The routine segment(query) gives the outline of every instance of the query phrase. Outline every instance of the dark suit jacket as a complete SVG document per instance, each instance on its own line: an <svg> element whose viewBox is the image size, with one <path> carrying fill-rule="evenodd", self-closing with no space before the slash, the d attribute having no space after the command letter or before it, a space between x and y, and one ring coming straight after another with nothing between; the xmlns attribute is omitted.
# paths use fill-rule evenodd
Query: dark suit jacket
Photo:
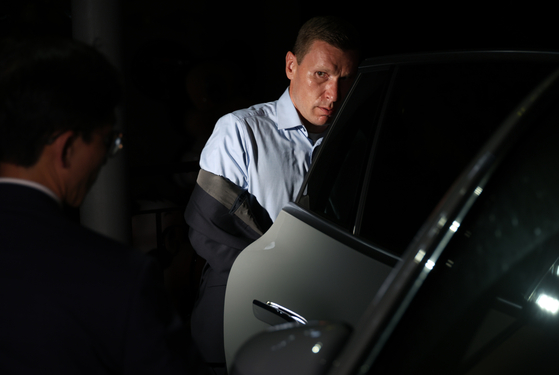
<svg viewBox="0 0 559 375"><path fill-rule="evenodd" d="M33 188L0 182L0 374L108 374L181 373L186 370L182 360L184 354L182 325L176 314L172 312L161 287L156 281L160 275L153 260L136 251L91 231L67 219L58 204L49 196Z"/></svg>
<svg viewBox="0 0 559 375"><path fill-rule="evenodd" d="M263 234L272 224L269 217L257 202L251 202L250 194L223 177L218 176L204 170L200 170L196 184L185 211L185 220L190 227L189 238L194 249L206 262L201 281L198 297L192 313L191 322L192 337L203 359L209 364L225 364L223 324L224 316L224 301L228 276L235 259L242 250Z"/></svg>

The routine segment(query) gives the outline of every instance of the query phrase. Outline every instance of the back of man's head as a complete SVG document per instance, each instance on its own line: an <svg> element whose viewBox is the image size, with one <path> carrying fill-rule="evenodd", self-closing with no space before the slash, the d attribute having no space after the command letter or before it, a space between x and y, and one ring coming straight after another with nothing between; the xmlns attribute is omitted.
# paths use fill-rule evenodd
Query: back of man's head
<svg viewBox="0 0 559 375"><path fill-rule="evenodd" d="M316 16L304 23L299 32L293 48L293 53L297 58L298 65L300 64L310 48L313 42L318 40L323 41L343 51L355 51L359 52L360 48L360 37L358 31L347 21L334 16Z"/></svg>
<svg viewBox="0 0 559 375"><path fill-rule="evenodd" d="M117 72L111 64L94 48L77 41L62 39L49 39L15 40L9 39L1 42L0 47L0 162L10 163L29 168L36 163L44 147L61 133L71 130L82 136L85 141L89 141L92 131L98 127L109 123L121 96L121 88Z"/></svg>

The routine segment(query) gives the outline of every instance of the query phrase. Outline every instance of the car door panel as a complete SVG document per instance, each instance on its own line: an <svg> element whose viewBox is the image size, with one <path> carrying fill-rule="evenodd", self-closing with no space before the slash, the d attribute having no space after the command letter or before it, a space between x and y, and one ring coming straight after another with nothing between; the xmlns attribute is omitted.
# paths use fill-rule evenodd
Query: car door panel
<svg viewBox="0 0 559 375"><path fill-rule="evenodd" d="M273 225L264 235L241 253L235 262L229 277L225 302L225 345L227 358L230 363L238 348L247 338L270 326L253 315L253 300L264 302L273 301L299 314L308 320L333 319L352 325L356 324L367 305L391 270L392 266L359 252L311 226L283 210ZM246 279L247 273L253 277Z"/></svg>

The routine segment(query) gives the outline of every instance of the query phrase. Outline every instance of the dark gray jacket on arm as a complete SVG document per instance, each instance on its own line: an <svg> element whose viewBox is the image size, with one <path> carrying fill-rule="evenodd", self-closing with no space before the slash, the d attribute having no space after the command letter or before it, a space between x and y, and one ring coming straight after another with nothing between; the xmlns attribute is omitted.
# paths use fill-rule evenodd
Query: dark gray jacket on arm
<svg viewBox="0 0 559 375"><path fill-rule="evenodd" d="M185 211L185 219L190 228L189 237L192 245L198 254L207 261L204 268L198 296L192 315L191 322L193 339L205 361L217 365L226 363L223 345L223 321L225 290L228 276L235 259L244 248L262 235L272 224L267 214L254 200L250 194L225 178L200 169L197 182Z"/></svg>

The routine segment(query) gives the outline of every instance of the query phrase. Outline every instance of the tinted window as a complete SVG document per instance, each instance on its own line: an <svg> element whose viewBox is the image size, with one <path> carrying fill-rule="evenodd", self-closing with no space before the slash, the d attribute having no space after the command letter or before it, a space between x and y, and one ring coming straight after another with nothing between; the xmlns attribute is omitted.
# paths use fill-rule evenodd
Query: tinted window
<svg viewBox="0 0 559 375"><path fill-rule="evenodd" d="M370 374L394 373L417 374L487 374L492 373L523 374L553 369L559 365L556 349L559 342L559 187L559 115L557 111L544 118L542 127L532 126L492 177L437 261L372 368Z"/></svg>
<svg viewBox="0 0 559 375"><path fill-rule="evenodd" d="M375 129L381 110L382 102L389 77L389 70L383 71L375 71L358 77L358 84L343 108L338 119L345 126L333 128L327 145L325 151L321 150L319 168L314 169L311 182L306 186L306 194L300 203L305 206L310 206L312 210L321 215L342 226L353 233L359 200L364 181L366 168L374 139Z"/></svg>
<svg viewBox="0 0 559 375"><path fill-rule="evenodd" d="M379 81L366 73L358 84L356 92L361 100L349 115L343 112L335 137L329 137L322 152L317 175L329 175L328 179L318 179L314 174L310 176L308 190L310 209L374 244L397 255L401 255L419 228L466 165L489 136L526 94L550 71L552 67L507 63L492 63L442 64L400 66L395 72L386 105L381 102L387 97L378 95ZM329 154L335 155L336 161L330 159L323 164L322 158Z"/></svg>

